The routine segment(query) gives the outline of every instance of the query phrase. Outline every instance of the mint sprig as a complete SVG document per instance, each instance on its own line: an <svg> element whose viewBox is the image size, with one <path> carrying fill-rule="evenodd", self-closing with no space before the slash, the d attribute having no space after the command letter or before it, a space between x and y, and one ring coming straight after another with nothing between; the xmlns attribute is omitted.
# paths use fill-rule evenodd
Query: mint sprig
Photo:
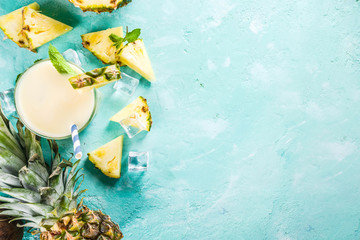
<svg viewBox="0 0 360 240"><path fill-rule="evenodd" d="M135 29L130 32L127 32L124 38L120 37L117 35L112 33L109 37L112 42L114 42L113 46L115 46L117 50L118 49L121 48L122 43L125 43L126 41L129 43L136 41L139 37L141 33L141 29L139 28Z"/></svg>
<svg viewBox="0 0 360 240"><path fill-rule="evenodd" d="M50 44L49 47L49 57L53 65L60 74L67 74L76 75L77 73L69 64L61 54L54 46Z"/></svg>

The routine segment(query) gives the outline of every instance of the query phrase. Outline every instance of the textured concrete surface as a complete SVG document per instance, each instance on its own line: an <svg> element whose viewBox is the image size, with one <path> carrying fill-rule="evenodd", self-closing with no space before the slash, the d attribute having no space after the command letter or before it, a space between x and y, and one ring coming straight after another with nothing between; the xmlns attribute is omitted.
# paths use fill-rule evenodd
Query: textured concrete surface
<svg viewBox="0 0 360 240"><path fill-rule="evenodd" d="M117 26L140 27L159 81L151 85L143 80L132 99L114 94L110 86L101 89L102 97L101 108L92 124L81 135L84 151L90 151L123 133L119 126L108 122L108 118L137 96L142 95L148 99L153 116L154 124L152 131L132 140L125 138L123 165L124 171L121 180L113 180L104 176L85 159L82 163L86 177L84 185L88 190L85 201L92 208L101 209L118 222L127 239L356 239L360 238L360 126L360 2L353 0L294 1L246 0L182 0L137 0L112 14L83 13L65 0L38 0L44 13L75 27L72 32L51 42L62 51L68 48L82 49L79 35L91 31ZM38 54L29 53L7 40L0 43L1 90L12 87L16 76L37 59L47 57L47 47L42 47ZM142 174L126 173L126 157L129 150L150 151L150 170ZM0 15L32 2L1 0ZM103 65L87 51L82 52L89 60L86 69ZM71 153L71 141L60 141L63 153Z"/></svg>

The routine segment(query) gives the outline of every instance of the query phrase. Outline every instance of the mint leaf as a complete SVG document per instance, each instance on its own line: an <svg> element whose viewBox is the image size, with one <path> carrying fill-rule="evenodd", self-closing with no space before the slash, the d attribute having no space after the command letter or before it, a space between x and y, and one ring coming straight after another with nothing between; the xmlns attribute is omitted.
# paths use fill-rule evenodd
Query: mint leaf
<svg viewBox="0 0 360 240"><path fill-rule="evenodd" d="M123 41L123 38L118 36L117 35L112 33L112 34L109 35L110 40L114 42L114 43L119 41Z"/></svg>
<svg viewBox="0 0 360 240"><path fill-rule="evenodd" d="M49 47L49 57L53 65L60 74L70 74L75 75L77 74L69 64L64 58L61 54L54 46L50 44Z"/></svg>
<svg viewBox="0 0 360 240"><path fill-rule="evenodd" d="M110 40L115 43L112 45L116 47L116 49L119 49L120 48L122 43L124 42L124 38L120 37L115 34L111 33L113 34L109 35Z"/></svg>
<svg viewBox="0 0 360 240"><path fill-rule="evenodd" d="M138 29L134 29L133 31L126 33L125 40L129 42L127 43L130 43L136 41L139 37L141 33L141 29L137 28Z"/></svg>
<svg viewBox="0 0 360 240"><path fill-rule="evenodd" d="M115 44L112 45L116 47L116 49L122 48L121 47L122 43L125 43L126 41L129 43L136 41L139 37L141 33L141 29L137 28L130 32L127 32L124 38L120 37L113 33L109 35L109 39Z"/></svg>

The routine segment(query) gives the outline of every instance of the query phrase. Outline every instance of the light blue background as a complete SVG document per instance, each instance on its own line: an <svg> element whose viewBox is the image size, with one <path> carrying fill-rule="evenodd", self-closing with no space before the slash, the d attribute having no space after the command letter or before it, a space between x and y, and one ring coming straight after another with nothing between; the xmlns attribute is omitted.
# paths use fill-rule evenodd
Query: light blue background
<svg viewBox="0 0 360 240"><path fill-rule="evenodd" d="M220 0L136 0L124 8L108 14L83 13L66 0L39 0L43 13L74 26L74 30L51 43L62 51L71 48L82 49L80 35L92 31L118 26L140 27L158 79L156 83L150 85L143 79L134 96L130 99L114 93L110 85L101 89L102 97L101 107L92 124L80 135L85 153L124 133L118 124L108 123L110 117L137 96L141 95L148 99L154 122L151 132L131 140L125 137L122 179L115 180L104 177L86 158L82 161L85 177L84 187L88 188L85 202L90 208L101 209L119 223L126 239L277 239L282 240L305 239L360 239L360 125L360 2L353 0L290 1L286 0ZM47 46L41 47L38 54L30 53L7 40L0 43L1 90L13 87L16 75L31 65L34 60L47 57ZM127 154L129 150L150 151L150 170L144 174L126 173ZM1 0L0 16L33 1L28 0L16 1ZM86 70L103 65L84 48L83 53L89 60ZM66 157L72 151L71 141L60 141L62 151Z"/></svg>

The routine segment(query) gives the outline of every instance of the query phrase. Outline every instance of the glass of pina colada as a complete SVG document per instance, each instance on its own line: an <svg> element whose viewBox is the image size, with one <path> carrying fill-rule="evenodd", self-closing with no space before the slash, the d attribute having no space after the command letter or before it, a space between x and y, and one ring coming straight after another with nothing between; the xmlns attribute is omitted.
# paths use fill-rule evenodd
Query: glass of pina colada
<svg viewBox="0 0 360 240"><path fill-rule="evenodd" d="M70 125L76 124L80 131L84 129L90 122L95 114L97 102L96 92L94 89L90 90L74 90L68 80L71 75L67 74L60 74L52 64L50 60L43 60L36 63L24 72L17 82L15 88L15 104L18 115L26 127L38 135L50 139L62 139L71 137ZM69 62L70 66L79 74L84 73L81 68Z"/></svg>

